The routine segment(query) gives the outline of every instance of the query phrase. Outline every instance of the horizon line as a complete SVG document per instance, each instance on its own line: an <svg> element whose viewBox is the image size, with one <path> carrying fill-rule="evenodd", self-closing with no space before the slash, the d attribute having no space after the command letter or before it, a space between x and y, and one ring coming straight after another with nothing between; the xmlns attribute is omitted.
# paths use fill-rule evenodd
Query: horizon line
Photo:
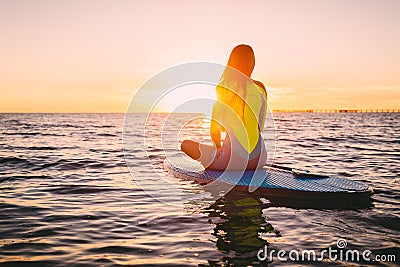
<svg viewBox="0 0 400 267"><path fill-rule="evenodd" d="M274 113L400 113L400 109L275 109L271 111ZM196 114L202 112L170 112L166 111L152 112L151 113L145 112L90 112L73 112L75 111L67 112L49 112L0 112L0 114L126 114L130 113L145 114L149 114L153 113L160 114L168 114L172 113L181 114L193 113Z"/></svg>

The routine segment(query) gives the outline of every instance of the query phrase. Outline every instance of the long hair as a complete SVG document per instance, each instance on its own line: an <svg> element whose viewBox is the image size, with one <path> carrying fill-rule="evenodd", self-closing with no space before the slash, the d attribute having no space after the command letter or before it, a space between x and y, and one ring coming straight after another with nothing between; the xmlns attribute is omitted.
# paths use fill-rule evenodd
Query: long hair
<svg viewBox="0 0 400 267"><path fill-rule="evenodd" d="M253 50L249 45L242 44L235 47L232 51L229 58L227 66L222 75L216 90L218 100L232 108L242 121L245 122L244 114L246 94L246 89L247 81L249 80L255 64L255 58Z"/></svg>

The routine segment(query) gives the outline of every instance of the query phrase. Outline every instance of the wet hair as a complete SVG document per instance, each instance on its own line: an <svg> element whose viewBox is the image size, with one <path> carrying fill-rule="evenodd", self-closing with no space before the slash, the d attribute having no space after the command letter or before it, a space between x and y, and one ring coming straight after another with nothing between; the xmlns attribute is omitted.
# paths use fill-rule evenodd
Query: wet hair
<svg viewBox="0 0 400 267"><path fill-rule="evenodd" d="M244 114L247 81L250 81L250 77L255 65L255 58L253 49L248 45L241 44L235 47L232 51L229 58L226 69L224 71L216 90L217 92L217 99L231 108L239 117L243 122L245 121Z"/></svg>

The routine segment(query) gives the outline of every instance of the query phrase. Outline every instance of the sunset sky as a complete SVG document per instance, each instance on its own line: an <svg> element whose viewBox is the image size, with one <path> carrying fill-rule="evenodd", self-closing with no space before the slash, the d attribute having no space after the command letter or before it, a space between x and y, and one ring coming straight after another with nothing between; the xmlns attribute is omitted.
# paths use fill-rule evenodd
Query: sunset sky
<svg viewBox="0 0 400 267"><path fill-rule="evenodd" d="M207 61L225 64L233 47L241 43L252 45L256 55L256 67L252 77L265 83L268 87L269 101L273 109L320 109L343 108L365 109L380 108L400 108L400 0L349 0L237 1L164 1L160 0L102 1L40 1L0 0L0 92L0 112L124 112L136 90L150 77L167 68L182 63L196 61Z"/></svg>

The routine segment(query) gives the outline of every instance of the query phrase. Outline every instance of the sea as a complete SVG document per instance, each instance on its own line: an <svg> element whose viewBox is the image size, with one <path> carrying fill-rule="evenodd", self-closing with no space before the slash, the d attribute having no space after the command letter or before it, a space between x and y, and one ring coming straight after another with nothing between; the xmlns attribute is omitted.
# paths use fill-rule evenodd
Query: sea
<svg viewBox="0 0 400 267"><path fill-rule="evenodd" d="M144 131L140 131L145 114L130 115L131 124L137 120L136 133L126 138L123 131L126 126L125 114L0 114L0 266L373 266L400 266L400 113L273 113L275 149L268 154L277 164L315 171L361 182L373 188L374 192L369 202L362 206L350 205L336 207L315 200L315 205L301 205L300 201L288 203L278 203L269 199L268 195L260 196L232 191L217 199L201 185L174 177L163 170L163 163L167 154L180 154L179 141L190 138L201 141L208 140L208 123L194 121L180 128L188 118L188 114L171 114L173 120L161 130L167 133L178 131L177 135L162 135L160 127L167 118L165 113L151 115ZM315 259L310 251L316 252Z"/></svg>

